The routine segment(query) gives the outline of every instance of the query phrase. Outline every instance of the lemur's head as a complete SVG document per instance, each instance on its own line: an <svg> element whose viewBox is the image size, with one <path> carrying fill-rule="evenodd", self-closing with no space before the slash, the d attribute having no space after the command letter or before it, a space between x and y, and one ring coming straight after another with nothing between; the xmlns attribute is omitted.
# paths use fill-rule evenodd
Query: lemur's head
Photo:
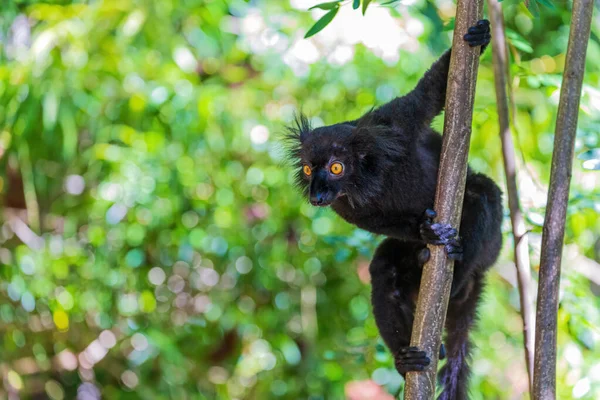
<svg viewBox="0 0 600 400"><path fill-rule="evenodd" d="M378 193L383 183L386 161L386 149L381 149L381 140L385 128L368 125L369 118L363 118L357 123L343 123L311 129L308 119L302 114L295 121L294 125L288 128L289 156L297 169L296 180L298 185L308 197L309 201L316 206L328 206L345 195L351 205L362 205Z"/></svg>

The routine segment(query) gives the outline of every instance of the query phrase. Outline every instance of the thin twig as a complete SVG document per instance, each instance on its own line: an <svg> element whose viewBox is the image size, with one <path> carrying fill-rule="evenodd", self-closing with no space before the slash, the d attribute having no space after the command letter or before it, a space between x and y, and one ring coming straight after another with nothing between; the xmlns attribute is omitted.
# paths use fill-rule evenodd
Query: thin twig
<svg viewBox="0 0 600 400"><path fill-rule="evenodd" d="M514 148L510 126L507 84L510 75L508 69L506 40L504 28L504 20L501 6L498 0L488 0L488 8L491 21L492 33L493 61L498 115L508 199L514 244L514 256L517 273L517 280L520 297L521 312L523 321L523 330L525 361L529 379L529 389L530 395L533 383L534 320L533 303L530 287L531 279L528 238L526 231L525 222L522 214L516 179L516 164Z"/></svg>

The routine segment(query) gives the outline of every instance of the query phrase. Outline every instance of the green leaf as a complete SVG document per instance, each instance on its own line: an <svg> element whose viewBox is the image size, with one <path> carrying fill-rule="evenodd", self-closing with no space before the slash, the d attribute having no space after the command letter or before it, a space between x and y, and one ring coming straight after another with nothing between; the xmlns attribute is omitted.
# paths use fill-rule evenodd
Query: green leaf
<svg viewBox="0 0 600 400"><path fill-rule="evenodd" d="M363 0L362 14L365 15L367 9L371 1L372 0Z"/></svg>
<svg viewBox="0 0 600 400"><path fill-rule="evenodd" d="M534 0L529 3L529 9L532 15L537 18L538 16L539 18L539 7L536 1Z"/></svg>
<svg viewBox="0 0 600 400"><path fill-rule="evenodd" d="M522 36L515 31L510 29L506 29L506 36L511 44L516 48L524 52L528 53L532 53L533 49L530 43Z"/></svg>
<svg viewBox="0 0 600 400"><path fill-rule="evenodd" d="M384 6L391 5L400 1L401 0L389 0L389 1L382 3L379 5Z"/></svg>
<svg viewBox="0 0 600 400"><path fill-rule="evenodd" d="M312 26L306 34L304 38L308 38L314 35L319 32L327 26L333 19L339 10L339 6L338 8L332 9L324 15Z"/></svg>
<svg viewBox="0 0 600 400"><path fill-rule="evenodd" d="M360 5L360 0L354 0L353 3L353 9L358 9Z"/></svg>
<svg viewBox="0 0 600 400"><path fill-rule="evenodd" d="M527 15L529 18L533 19L534 17L534 16L529 8L522 2L518 3L519 11L520 11Z"/></svg>
<svg viewBox="0 0 600 400"><path fill-rule="evenodd" d="M542 4L551 9L555 9L556 8L554 4L549 0L534 0L541 4Z"/></svg>
<svg viewBox="0 0 600 400"><path fill-rule="evenodd" d="M308 9L310 10L318 8L319 9L325 10L329 10L334 9L339 7L339 4L341 0L337 0L339 1L335 1L318 4Z"/></svg>
<svg viewBox="0 0 600 400"><path fill-rule="evenodd" d="M528 44L527 43L516 40L511 40L510 43L516 48L526 53L533 53L533 48Z"/></svg>

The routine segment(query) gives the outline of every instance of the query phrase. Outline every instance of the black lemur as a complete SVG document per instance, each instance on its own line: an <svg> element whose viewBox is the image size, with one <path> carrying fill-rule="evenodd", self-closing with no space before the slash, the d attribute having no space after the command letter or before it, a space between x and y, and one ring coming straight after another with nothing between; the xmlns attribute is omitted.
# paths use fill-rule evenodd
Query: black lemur
<svg viewBox="0 0 600 400"><path fill-rule="evenodd" d="M290 155L298 167L297 181L314 206L329 206L346 221L368 231L387 236L377 249L370 266L374 315L381 335L393 354L397 370L403 375L409 371L423 371L431 361L424 351L409 346L415 306L423 265L430 256L425 244L444 245L448 256L455 260L453 283L446 323L445 348L439 350L447 355L447 362L440 372L439 378L444 387L440 399L464 399L468 397L467 391L469 347L469 331L475 322L476 310L482 290L484 274L497 258L502 240L500 227L502 218L501 192L494 182L486 176L468 171L459 237L451 226L434 222L433 208L442 139L430 126L432 119L442 112L445 101L450 55L449 49L431 67L411 92L367 113L360 119L312 129L306 117L301 115L290 129ZM491 39L489 21L482 20L468 30L464 38L470 46L482 46L482 53Z"/></svg>

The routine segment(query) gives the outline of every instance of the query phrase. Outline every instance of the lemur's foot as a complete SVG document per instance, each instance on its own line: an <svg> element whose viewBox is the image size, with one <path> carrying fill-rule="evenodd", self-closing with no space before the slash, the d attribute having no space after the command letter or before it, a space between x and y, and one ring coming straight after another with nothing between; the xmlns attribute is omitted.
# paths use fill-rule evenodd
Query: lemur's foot
<svg viewBox="0 0 600 400"><path fill-rule="evenodd" d="M421 237L426 243L436 245L444 245L448 258L459 261L462 260L463 251L460 237L457 236L458 231L449 224L435 223L432 220L438 215L434 210L428 209L425 212L424 221L421 223L420 230ZM424 264L429 258L429 252L420 251L419 256L419 262L423 261Z"/></svg>
<svg viewBox="0 0 600 400"><path fill-rule="evenodd" d="M395 366L399 373L404 376L405 373L413 371L424 371L429 365L431 361L424 351L422 351L417 347L410 347L402 347L395 355Z"/></svg>
<svg viewBox="0 0 600 400"><path fill-rule="evenodd" d="M481 54L490 42L491 38L490 23L488 20L484 19L479 21L478 21L476 25L469 28L467 32L463 37L465 41L467 41L470 47L481 46Z"/></svg>

